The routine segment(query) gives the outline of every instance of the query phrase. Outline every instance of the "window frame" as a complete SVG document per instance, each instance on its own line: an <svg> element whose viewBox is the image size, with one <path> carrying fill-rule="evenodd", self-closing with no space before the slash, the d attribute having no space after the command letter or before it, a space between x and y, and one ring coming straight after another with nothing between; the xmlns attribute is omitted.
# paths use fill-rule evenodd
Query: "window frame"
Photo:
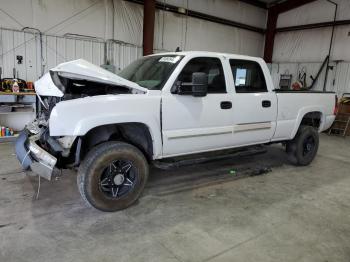
<svg viewBox="0 0 350 262"><path fill-rule="evenodd" d="M229 62L230 72L232 76L234 86L234 90L236 94L262 93L266 93L268 92L268 88L265 76L263 69L260 64L256 61L251 60L241 59L229 58ZM233 62L244 63L248 63L253 64L257 66L259 71L262 76L262 80L264 83L265 89L260 91L253 90L251 91L245 91L243 92L239 91L237 92L236 80L232 71L232 66L231 61ZM247 71L247 67L242 69L246 69Z"/></svg>
<svg viewBox="0 0 350 262"><path fill-rule="evenodd" d="M193 56L195 57L190 57L185 63L180 70L180 71L176 77L174 84L175 84L180 80L178 80L181 74L186 67L192 60L197 59L216 59L220 64L224 82L224 87L222 92L210 92L209 87L208 85L208 90L207 95L214 94L227 94L228 92L228 86L226 82L226 76L224 64L221 58L217 56Z"/></svg>

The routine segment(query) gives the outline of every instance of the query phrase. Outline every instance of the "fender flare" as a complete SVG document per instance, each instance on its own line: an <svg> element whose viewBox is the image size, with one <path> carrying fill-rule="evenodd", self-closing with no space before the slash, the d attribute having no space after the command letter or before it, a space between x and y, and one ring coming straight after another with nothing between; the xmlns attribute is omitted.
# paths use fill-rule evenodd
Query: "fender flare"
<svg viewBox="0 0 350 262"><path fill-rule="evenodd" d="M323 107L319 106L308 106L300 109L297 116L296 123L293 130L291 134L291 138L294 138L300 126L303 119L306 114L314 112L318 112L321 114L320 125L318 129L319 131L322 130L323 130L323 126L325 122L325 110Z"/></svg>
<svg viewBox="0 0 350 262"><path fill-rule="evenodd" d="M94 117L90 117L82 119L78 121L75 126L74 133L75 136L83 136L88 133L92 129L100 126L118 124L135 123L139 123L145 125L148 129L151 136L153 147L153 159L161 155L162 149L160 127L155 118L154 120L150 120L148 115L143 117L142 115L136 116L132 114L128 115L127 113L122 115L105 115L102 119L100 116ZM147 119L149 121L144 121Z"/></svg>

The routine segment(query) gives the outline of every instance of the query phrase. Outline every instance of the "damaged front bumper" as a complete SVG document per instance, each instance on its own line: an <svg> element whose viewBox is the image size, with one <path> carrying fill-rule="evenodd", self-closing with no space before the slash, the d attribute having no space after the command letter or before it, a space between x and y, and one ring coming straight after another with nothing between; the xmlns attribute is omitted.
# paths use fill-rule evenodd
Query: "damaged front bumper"
<svg viewBox="0 0 350 262"><path fill-rule="evenodd" d="M28 137L30 136L27 130L23 130L20 134L16 141L15 148L17 158L25 170L31 169L34 173L50 181L52 177L56 170L55 166L57 162L57 158L53 156L49 153L36 144L35 136Z"/></svg>

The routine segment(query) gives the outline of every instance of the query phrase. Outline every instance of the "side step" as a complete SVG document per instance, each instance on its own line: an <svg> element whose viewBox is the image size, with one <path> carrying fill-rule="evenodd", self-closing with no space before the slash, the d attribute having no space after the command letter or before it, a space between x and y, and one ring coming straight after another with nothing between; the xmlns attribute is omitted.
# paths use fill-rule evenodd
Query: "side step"
<svg viewBox="0 0 350 262"><path fill-rule="evenodd" d="M259 145L257 146L253 146L236 149L224 150L212 152L197 154L189 156L183 156L179 157L169 158L158 160L153 161L153 165L157 168L161 169L166 170L179 167L205 163L216 161L229 159L235 157L241 157L260 154L266 153L268 151L264 145Z"/></svg>

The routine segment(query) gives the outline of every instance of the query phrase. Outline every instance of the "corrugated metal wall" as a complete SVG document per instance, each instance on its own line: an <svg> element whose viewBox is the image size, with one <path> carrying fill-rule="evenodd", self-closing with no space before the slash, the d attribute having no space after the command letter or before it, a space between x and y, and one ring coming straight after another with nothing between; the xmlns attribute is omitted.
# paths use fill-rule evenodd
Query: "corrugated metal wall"
<svg viewBox="0 0 350 262"><path fill-rule="evenodd" d="M104 64L106 60L115 66L118 71L134 60L142 55L142 38L143 6L123 0L59 0L34 1L30 0L3 0L0 9L0 65L3 70L3 77L13 77L13 67L18 73L18 77L30 81L35 81L44 72L62 62L79 58L83 58L97 65ZM155 52L166 51L174 51L178 46L183 50L202 50L228 52L258 56L262 56L264 38L262 34L236 28L168 12L157 10L154 45ZM167 3L195 10L212 15L216 15L251 25L263 27L266 19L266 10L239 1L223 0L208 0L200 1L178 0L161 0ZM42 41L36 31L21 31L25 26L33 27L43 32ZM72 34L88 35L95 38L72 38ZM23 64L17 64L16 55L23 55ZM115 41L109 41L112 37ZM65 36L70 33L71 37Z"/></svg>
<svg viewBox="0 0 350 262"><path fill-rule="evenodd" d="M309 75L315 76L325 58L328 54L331 37L331 27L278 33L275 40L272 69L271 70L275 85L279 84L280 74L288 73L293 75L293 82L297 80L299 71L304 68L307 74L308 85L312 84ZM350 47L350 26L339 26L335 28L333 44L330 57L330 66L333 66L333 70L329 70L328 81L327 80L326 90L331 91L335 91L340 95L345 92L350 92ZM281 14L278 19L277 27L284 27L323 22L328 22L333 20L335 8L332 4L324 0L320 0ZM350 19L350 0L334 0L338 5L337 20L343 20ZM315 86L315 90L323 90L325 69L324 68Z"/></svg>
<svg viewBox="0 0 350 262"><path fill-rule="evenodd" d="M108 60L110 64L115 65L116 69L117 72L124 68L125 67L133 61L142 56L142 52L143 52L142 46L138 46L136 45L124 43L116 41L108 41L107 43L108 49L110 53L108 55Z"/></svg>
<svg viewBox="0 0 350 262"><path fill-rule="evenodd" d="M0 28L0 65L3 71L2 77L13 77L13 71L16 70L16 77L30 81L36 81L44 72L60 63L80 58L85 59L95 64L100 65L104 63L104 55L105 50L103 41L92 39L76 39L69 37L53 36L44 34L40 37L39 33L27 32ZM18 65L16 58L18 55L23 56L23 63Z"/></svg>

